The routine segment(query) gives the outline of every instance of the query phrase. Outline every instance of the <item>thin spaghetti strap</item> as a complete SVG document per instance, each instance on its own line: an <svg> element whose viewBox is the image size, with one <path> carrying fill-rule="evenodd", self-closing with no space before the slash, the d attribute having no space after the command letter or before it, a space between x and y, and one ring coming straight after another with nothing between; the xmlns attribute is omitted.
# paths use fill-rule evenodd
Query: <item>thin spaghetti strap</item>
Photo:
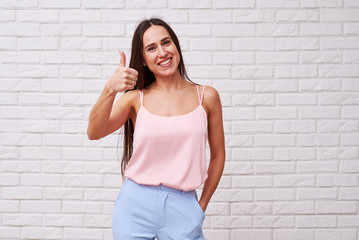
<svg viewBox="0 0 359 240"><path fill-rule="evenodd" d="M143 106L143 91L144 90L140 89L140 96L141 106Z"/></svg>
<svg viewBox="0 0 359 240"><path fill-rule="evenodd" d="M198 85L195 85L197 90L198 99L200 104L201 104L200 94Z"/></svg>
<svg viewBox="0 0 359 240"><path fill-rule="evenodd" d="M205 89L205 87L203 84L203 88L200 100L200 104L202 105L203 98Z"/></svg>

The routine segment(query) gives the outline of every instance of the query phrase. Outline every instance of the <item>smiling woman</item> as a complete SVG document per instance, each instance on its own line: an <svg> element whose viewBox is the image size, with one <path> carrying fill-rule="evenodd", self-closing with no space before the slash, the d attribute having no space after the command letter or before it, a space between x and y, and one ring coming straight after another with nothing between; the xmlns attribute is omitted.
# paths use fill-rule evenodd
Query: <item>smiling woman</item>
<svg viewBox="0 0 359 240"><path fill-rule="evenodd" d="M119 67L105 85L101 95L90 113L88 129L88 138L98 140L125 125L124 151L121 166L125 180L114 206L112 227L114 240L125 239L205 239L202 230L202 226L207 206L217 186L223 172L225 157L224 139L221 102L217 91L209 86L200 86L189 80L183 63L181 49L177 37L168 24L159 19L143 20L136 29L133 39L130 66L126 67L125 53L121 52L121 61ZM208 139L210 150L210 162L207 170L206 161L206 144ZM204 187L199 202L195 190L204 183ZM113 104L115 96L119 92L126 92Z"/></svg>

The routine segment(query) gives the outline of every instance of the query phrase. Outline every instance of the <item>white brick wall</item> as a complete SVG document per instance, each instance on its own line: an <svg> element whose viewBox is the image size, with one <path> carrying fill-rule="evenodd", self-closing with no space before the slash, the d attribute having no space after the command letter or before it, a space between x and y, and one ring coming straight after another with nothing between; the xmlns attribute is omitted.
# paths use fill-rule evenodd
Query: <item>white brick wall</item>
<svg viewBox="0 0 359 240"><path fill-rule="evenodd" d="M227 158L224 174L208 208L204 226L205 237L210 240L359 240L359 1L354 0L136 0L0 0L0 7L0 204L0 239L111 239L111 218L113 203L121 186L120 163L117 159L118 132L99 141L89 141L86 136L88 114L106 81L112 74L120 59L118 48L129 54L132 34L137 23L145 17L158 16L168 21L179 37L190 77L196 82L213 86L220 92L223 108Z"/></svg>

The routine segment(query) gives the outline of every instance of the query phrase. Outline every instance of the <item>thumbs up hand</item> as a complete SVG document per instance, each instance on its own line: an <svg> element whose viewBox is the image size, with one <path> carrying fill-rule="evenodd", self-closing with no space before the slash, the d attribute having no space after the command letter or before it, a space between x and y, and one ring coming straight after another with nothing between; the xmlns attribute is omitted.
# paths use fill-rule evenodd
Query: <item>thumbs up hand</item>
<svg viewBox="0 0 359 240"><path fill-rule="evenodd" d="M132 89L134 88L137 82L138 77L138 73L135 69L126 67L126 57L124 52L120 51L119 51L121 58L120 63L118 67L115 71L113 75L108 81L106 84L114 91L117 92L123 92L127 90Z"/></svg>

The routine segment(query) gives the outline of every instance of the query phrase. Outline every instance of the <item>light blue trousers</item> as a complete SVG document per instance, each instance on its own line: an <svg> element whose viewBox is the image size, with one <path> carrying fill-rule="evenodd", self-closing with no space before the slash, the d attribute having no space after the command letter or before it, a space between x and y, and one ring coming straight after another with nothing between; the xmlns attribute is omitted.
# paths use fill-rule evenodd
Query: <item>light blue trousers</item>
<svg viewBox="0 0 359 240"><path fill-rule="evenodd" d="M130 179L126 179L116 200L113 213L112 225L113 237L114 240L130 240L134 239L141 240L172 240L205 240L202 230L202 226L205 215L197 200L196 191L184 191L164 186L165 185L156 186L144 185L138 184Z"/></svg>

